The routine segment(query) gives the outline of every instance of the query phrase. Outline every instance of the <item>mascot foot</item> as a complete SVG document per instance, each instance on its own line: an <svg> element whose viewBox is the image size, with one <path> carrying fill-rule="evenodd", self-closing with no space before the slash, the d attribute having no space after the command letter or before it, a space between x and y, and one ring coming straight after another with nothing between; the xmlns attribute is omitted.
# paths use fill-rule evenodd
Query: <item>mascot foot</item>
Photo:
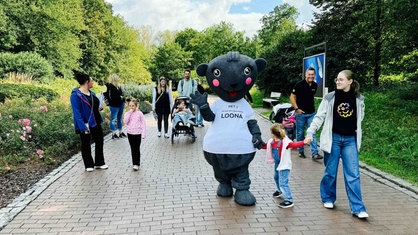
<svg viewBox="0 0 418 235"><path fill-rule="evenodd" d="M248 190L236 190L234 198L235 198L235 202L240 205L245 206L251 206L255 205L256 201L256 199L252 193Z"/></svg>
<svg viewBox="0 0 418 235"><path fill-rule="evenodd" d="M217 190L217 195L221 197L229 197L233 196L233 190L231 185L229 184L219 184Z"/></svg>

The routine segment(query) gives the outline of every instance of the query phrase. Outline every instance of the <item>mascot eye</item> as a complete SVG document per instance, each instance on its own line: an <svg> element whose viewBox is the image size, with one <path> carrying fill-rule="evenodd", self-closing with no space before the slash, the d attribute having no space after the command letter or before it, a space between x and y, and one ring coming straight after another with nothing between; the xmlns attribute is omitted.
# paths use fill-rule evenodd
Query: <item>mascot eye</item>
<svg viewBox="0 0 418 235"><path fill-rule="evenodd" d="M216 77L220 77L221 75L221 70L219 69L214 69L213 71L213 75Z"/></svg>
<svg viewBox="0 0 418 235"><path fill-rule="evenodd" d="M252 71L253 70L249 67L245 67L244 69L244 73L245 75L249 75Z"/></svg>

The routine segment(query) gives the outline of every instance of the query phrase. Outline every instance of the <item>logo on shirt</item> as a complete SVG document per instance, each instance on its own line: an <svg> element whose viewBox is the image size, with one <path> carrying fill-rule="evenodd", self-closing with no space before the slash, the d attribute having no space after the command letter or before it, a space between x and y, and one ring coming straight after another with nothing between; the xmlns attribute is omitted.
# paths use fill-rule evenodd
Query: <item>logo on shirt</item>
<svg viewBox="0 0 418 235"><path fill-rule="evenodd" d="M353 109L351 108L349 103L341 103L337 108L337 112L341 117L346 118L352 116L353 112Z"/></svg>

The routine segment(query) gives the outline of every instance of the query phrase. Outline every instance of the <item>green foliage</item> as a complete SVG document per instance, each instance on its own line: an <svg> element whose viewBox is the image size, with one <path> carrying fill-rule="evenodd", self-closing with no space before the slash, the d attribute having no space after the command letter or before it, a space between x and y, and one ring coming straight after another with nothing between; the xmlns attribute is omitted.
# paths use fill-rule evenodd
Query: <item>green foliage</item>
<svg viewBox="0 0 418 235"><path fill-rule="evenodd" d="M150 70L154 78L158 78L162 76L166 77L167 79L177 81L182 78L184 73L184 69L189 68L191 64L192 56L191 52L187 52L182 49L179 44L172 42L161 45L157 50L157 51L154 55L152 61L152 66Z"/></svg>
<svg viewBox="0 0 418 235"><path fill-rule="evenodd" d="M264 52L261 56L267 60L267 68L261 73L256 82L258 87L265 92L264 96L267 96L272 91L280 92L284 95L288 95L296 82L302 79L302 67L301 58L303 58L303 47L309 45L311 38L309 33L301 30L294 30L296 31L290 32L286 35L282 36L281 40L274 46Z"/></svg>
<svg viewBox="0 0 418 235"><path fill-rule="evenodd" d="M258 35L263 46L267 50L273 46L274 46L280 42L283 36L287 34L296 30L296 23L295 19L297 18L298 14L297 9L286 3L279 6L276 6L273 11L266 15L262 17L261 21L262 23L262 27Z"/></svg>
<svg viewBox="0 0 418 235"><path fill-rule="evenodd" d="M128 84L124 84L121 86L125 96L128 100L130 98L134 98L138 100L151 101L152 97L152 90L154 87L154 85L139 85L132 83L126 83Z"/></svg>
<svg viewBox="0 0 418 235"><path fill-rule="evenodd" d="M362 149L360 153L362 161L375 167L381 170L408 180L410 183L418 184L418 145L416 144L418 136L418 109L416 104L416 99L410 100L405 100L402 96L400 90L393 86L392 92L382 93L365 93L366 114L363 123L363 138Z"/></svg>
<svg viewBox="0 0 418 235"><path fill-rule="evenodd" d="M4 102L6 98L10 99L27 97L29 100L33 99L37 99L44 98L49 102L55 99L59 98L59 94L53 90L48 88L45 88L38 86L30 84L13 84L3 83L0 87L0 102Z"/></svg>
<svg viewBox="0 0 418 235"><path fill-rule="evenodd" d="M6 102L0 106L1 120L0 133L1 156L10 160L14 159L17 161L36 156L42 158L58 158L63 155L50 155L49 148L54 146L58 143L66 143L62 146L61 153L65 150L74 149L77 145L79 140L75 134L72 122L71 110L68 104L64 105L58 100L48 103L45 99L31 100L28 98L18 98ZM42 150L44 154L37 153L38 150Z"/></svg>
<svg viewBox="0 0 418 235"><path fill-rule="evenodd" d="M10 53L0 53L0 79L5 77L7 74L15 72L28 74L32 75L32 80L36 80L40 81L53 77L53 68L51 64L44 58L38 54L33 52L21 52L16 54Z"/></svg>
<svg viewBox="0 0 418 235"><path fill-rule="evenodd" d="M122 84L122 89L127 100L128 99L135 98L141 102L140 107L142 111L142 112L147 113L151 111L153 107L149 107L149 105L142 103L146 102L149 104L152 100L152 93L155 86L153 85L139 85L132 83Z"/></svg>

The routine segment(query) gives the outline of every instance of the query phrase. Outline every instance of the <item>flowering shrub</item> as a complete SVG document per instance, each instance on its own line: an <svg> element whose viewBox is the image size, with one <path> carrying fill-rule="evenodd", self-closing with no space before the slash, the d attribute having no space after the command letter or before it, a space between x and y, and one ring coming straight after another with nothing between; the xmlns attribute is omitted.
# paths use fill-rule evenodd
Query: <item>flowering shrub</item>
<svg viewBox="0 0 418 235"><path fill-rule="evenodd" d="M48 103L45 99L40 99L36 100L28 98L19 98L11 100L6 99L4 103L0 103L0 170L5 169L10 165L15 165L30 158L37 159L41 159L50 165L63 158L68 158L72 154L79 151L79 136L75 134L74 130L71 107L69 103L56 100ZM105 133L109 132L109 126L104 123L103 126ZM107 112L103 112L103 117L108 116Z"/></svg>

